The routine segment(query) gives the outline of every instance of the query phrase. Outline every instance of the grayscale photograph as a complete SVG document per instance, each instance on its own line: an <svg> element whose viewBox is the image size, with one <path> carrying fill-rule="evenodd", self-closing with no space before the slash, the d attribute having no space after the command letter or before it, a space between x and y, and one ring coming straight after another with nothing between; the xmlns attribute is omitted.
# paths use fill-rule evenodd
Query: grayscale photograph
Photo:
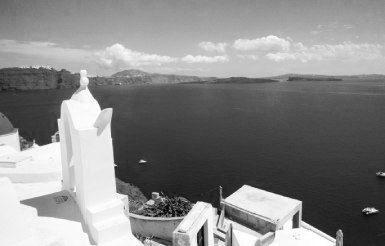
<svg viewBox="0 0 385 246"><path fill-rule="evenodd" d="M385 0L0 0L0 246L385 246Z"/></svg>

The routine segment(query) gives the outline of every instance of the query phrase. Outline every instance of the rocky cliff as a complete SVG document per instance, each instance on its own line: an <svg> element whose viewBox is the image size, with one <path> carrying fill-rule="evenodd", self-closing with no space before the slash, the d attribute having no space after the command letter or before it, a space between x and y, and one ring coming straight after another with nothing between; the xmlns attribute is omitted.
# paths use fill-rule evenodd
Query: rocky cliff
<svg viewBox="0 0 385 246"><path fill-rule="evenodd" d="M58 71L52 68L31 68L15 68L6 68L0 69L0 90L20 90L43 89L51 89L76 88L79 80L79 74L74 74L64 69ZM166 74L149 73L138 70L125 70L108 77L89 77L90 86L107 85L117 85L140 84L169 84L191 82L199 82L213 79L214 78Z"/></svg>
<svg viewBox="0 0 385 246"><path fill-rule="evenodd" d="M6 68L0 69L0 90L20 90L49 89L77 88L79 79L79 74L74 74L64 69L59 71L52 68L40 67L21 68L15 67L13 68ZM236 83L240 84L253 83L257 83L276 82L276 80L265 78L256 78L234 77L227 78L205 77L192 76L168 74L151 73L143 72L145 71L130 69L132 70L125 70L114 74L108 77L89 77L90 86L111 85L147 84L166 84L189 83L210 83L214 84L227 83Z"/></svg>
<svg viewBox="0 0 385 246"><path fill-rule="evenodd" d="M4 68L0 70L0 90L19 90L42 89L49 89L72 88L76 87L79 80L79 74L73 74L68 71L63 69L59 71L54 69L40 68Z"/></svg>

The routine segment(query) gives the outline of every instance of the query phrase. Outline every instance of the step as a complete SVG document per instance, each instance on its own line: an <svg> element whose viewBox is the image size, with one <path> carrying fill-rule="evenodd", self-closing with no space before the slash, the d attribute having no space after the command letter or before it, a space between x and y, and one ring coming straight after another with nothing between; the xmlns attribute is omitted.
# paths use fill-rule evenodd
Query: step
<svg viewBox="0 0 385 246"><path fill-rule="evenodd" d="M115 199L111 201L103 204L91 207L87 209L88 217L89 218L91 223L97 223L119 215L124 214L124 208L123 210L124 205L122 201L119 199Z"/></svg>
<svg viewBox="0 0 385 246"><path fill-rule="evenodd" d="M90 229L94 239L99 243L102 243L106 242L111 241L117 238L121 238L122 236L129 235L131 234L131 230L130 223L129 219L122 213L123 214L92 224L90 227Z"/></svg>
<svg viewBox="0 0 385 246"><path fill-rule="evenodd" d="M225 234L226 234L229 228L229 224L225 222L224 221L221 227L217 227L217 230Z"/></svg>
<svg viewBox="0 0 385 246"><path fill-rule="evenodd" d="M104 243L98 244L98 246L143 246L143 245L137 238L132 235L127 236L127 235Z"/></svg>

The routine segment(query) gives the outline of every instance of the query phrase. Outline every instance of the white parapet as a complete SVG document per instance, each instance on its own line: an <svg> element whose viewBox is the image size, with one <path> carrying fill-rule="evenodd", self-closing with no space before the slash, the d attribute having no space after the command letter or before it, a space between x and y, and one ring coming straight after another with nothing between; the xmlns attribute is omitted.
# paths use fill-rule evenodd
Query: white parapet
<svg viewBox="0 0 385 246"><path fill-rule="evenodd" d="M173 233L173 246L196 246L198 241L203 240L203 246L214 246L213 221L213 215L212 208L211 204L206 203L202 202L197 202L191 210L175 230Z"/></svg>
<svg viewBox="0 0 385 246"><path fill-rule="evenodd" d="M79 89L74 93L70 100L63 101L61 108L61 117L58 121L60 138L62 161L63 185L63 189L73 192L91 237L97 245L108 244L117 240L123 244L130 245L142 245L132 234L129 220L124 213L124 204L117 195L116 190L112 141L111 134L111 125L112 109L107 109L101 110L98 103L87 88L88 82L86 71L82 69Z"/></svg>

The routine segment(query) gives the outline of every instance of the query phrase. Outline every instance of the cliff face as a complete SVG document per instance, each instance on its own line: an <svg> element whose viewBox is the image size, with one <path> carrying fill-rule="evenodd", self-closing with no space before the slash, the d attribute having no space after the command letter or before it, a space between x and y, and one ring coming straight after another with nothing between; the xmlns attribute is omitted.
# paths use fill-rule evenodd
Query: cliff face
<svg viewBox="0 0 385 246"><path fill-rule="evenodd" d="M54 69L40 68L18 68L6 68L0 69L0 90L20 90L43 89L51 89L76 88L79 80L79 74L75 74L63 69L59 71ZM169 84L191 82L199 82L214 79L211 78L192 76L174 75L170 74L158 74L148 73L138 70L125 70L115 74L110 77L89 77L90 86L107 85L118 85L139 84L143 84L147 83L152 84Z"/></svg>
<svg viewBox="0 0 385 246"><path fill-rule="evenodd" d="M71 88L75 87L79 79L79 76L75 74L71 74L69 71L63 70L58 71L54 69L38 68L5 68L0 70L0 90L19 90L42 89Z"/></svg>

